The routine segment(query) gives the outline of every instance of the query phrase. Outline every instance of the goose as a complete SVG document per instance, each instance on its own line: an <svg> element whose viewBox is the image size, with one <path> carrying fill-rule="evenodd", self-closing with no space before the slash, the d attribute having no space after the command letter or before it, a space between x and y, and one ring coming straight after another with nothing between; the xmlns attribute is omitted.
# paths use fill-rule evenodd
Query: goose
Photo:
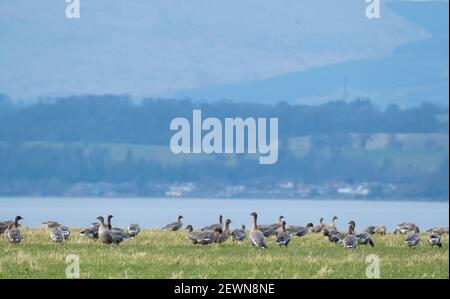
<svg viewBox="0 0 450 299"><path fill-rule="evenodd" d="M222 229L219 227L217 227L213 230L207 230L201 231L200 235L197 239L198 244L206 245L207 244L215 243L217 239L222 232Z"/></svg>
<svg viewBox="0 0 450 299"><path fill-rule="evenodd" d="M336 220L339 218L336 216L335 215L332 219L332 223L324 225L324 227L322 229L323 234L325 235L332 230L336 228Z"/></svg>
<svg viewBox="0 0 450 299"><path fill-rule="evenodd" d="M128 233L130 237L135 237L139 233L141 229L139 225L137 224L130 224L128 227Z"/></svg>
<svg viewBox="0 0 450 299"><path fill-rule="evenodd" d="M268 237L272 235L276 234L277 230L279 230L279 228L281 228L282 221L284 220L284 216L279 216L278 221L279 222L268 225L259 225L258 228L261 232L262 231L265 237Z"/></svg>
<svg viewBox="0 0 450 299"><path fill-rule="evenodd" d="M360 233L355 234L358 242L358 244L366 245L369 244L373 247L374 247L374 243L372 239L371 238L371 233L367 232L368 231L364 231ZM354 221L350 221L350 222L353 227L354 230L356 226L356 225Z"/></svg>
<svg viewBox="0 0 450 299"><path fill-rule="evenodd" d="M314 226L312 223L308 223L305 227L301 226L296 226L292 225L287 228L287 231L291 234L295 236L301 237L306 235Z"/></svg>
<svg viewBox="0 0 450 299"><path fill-rule="evenodd" d="M222 229L223 227L223 217L221 214L219 217L219 223L210 225L205 227L200 230L205 231L213 231L217 229L218 228Z"/></svg>
<svg viewBox="0 0 450 299"><path fill-rule="evenodd" d="M216 240L216 243L223 243L227 241L229 237L230 233L230 229L229 226L231 222L230 218L229 220L228 218L225 223L225 228L218 236Z"/></svg>
<svg viewBox="0 0 450 299"><path fill-rule="evenodd" d="M386 235L387 231L386 226L376 226L374 230L374 233L377 234L382 235Z"/></svg>
<svg viewBox="0 0 450 299"><path fill-rule="evenodd" d="M101 225L97 224L99 225L94 225L81 231L80 234L81 236L85 236L90 238L93 239L98 239L98 235L99 227Z"/></svg>
<svg viewBox="0 0 450 299"><path fill-rule="evenodd" d="M321 232L323 228L325 225L324 223L323 225L323 220L325 219L321 218L320 217L320 221L319 224L313 226L313 229L312 227L311 232L316 233L317 233Z"/></svg>
<svg viewBox="0 0 450 299"><path fill-rule="evenodd" d="M14 221L14 223L8 222L8 226L4 232L4 237L7 241L11 243L16 244L20 243L23 238L21 232L19 228L19 220L24 219L20 216L17 216Z"/></svg>
<svg viewBox="0 0 450 299"><path fill-rule="evenodd" d="M375 228L377 227L373 226L369 226L367 227L362 231L368 233L372 235L375 234Z"/></svg>
<svg viewBox="0 0 450 299"><path fill-rule="evenodd" d="M61 224L55 221L47 221L42 223L50 229L54 229L58 228L63 237L63 238L67 240L70 236L70 231L68 227ZM53 231L49 232L52 233L52 232Z"/></svg>
<svg viewBox="0 0 450 299"><path fill-rule="evenodd" d="M282 221L281 228L281 232L278 233L276 237L276 244L277 244L281 247L283 244L286 248L287 247L290 241L290 235L286 230L286 222L284 221Z"/></svg>
<svg viewBox="0 0 450 299"><path fill-rule="evenodd" d="M428 241L430 245L434 246L435 245L439 247L440 248L442 248L441 237L441 235L440 234L435 232L431 232L428 237Z"/></svg>
<svg viewBox="0 0 450 299"><path fill-rule="evenodd" d="M268 238L268 237L272 236L275 232L270 226L266 225L261 225L257 227L259 228L258 229L263 233L264 237Z"/></svg>
<svg viewBox="0 0 450 299"><path fill-rule="evenodd" d="M252 245L261 248L268 248L267 242L263 233L258 229L257 220L257 212L253 212L250 214L253 218L253 225L249 233L249 239Z"/></svg>
<svg viewBox="0 0 450 299"><path fill-rule="evenodd" d="M53 228L50 232L50 237L54 242L59 243L63 242L65 239L65 238L62 231L57 227L55 228Z"/></svg>
<svg viewBox="0 0 450 299"><path fill-rule="evenodd" d="M98 238L102 243L107 244L113 244L114 241L113 236L110 230L105 226L104 219L102 216L100 216L96 218L99 220L98 237Z"/></svg>
<svg viewBox="0 0 450 299"><path fill-rule="evenodd" d="M420 241L420 237L416 232L412 231L411 231L406 235L405 240L406 245L407 245L412 248L415 249L417 245L418 245Z"/></svg>
<svg viewBox="0 0 450 299"><path fill-rule="evenodd" d="M198 241L197 241L201 236L202 232L200 231L194 231L192 225L187 225L186 228L188 230L187 235L187 239L190 241L194 244L198 244Z"/></svg>
<svg viewBox="0 0 450 299"><path fill-rule="evenodd" d="M427 230L427 232L432 233L438 233L439 235L446 234L444 233L449 234L449 227L445 227L437 226L438 227L434 227Z"/></svg>
<svg viewBox="0 0 450 299"><path fill-rule="evenodd" d="M109 215L108 218L108 229L110 232L113 238L113 242L114 244L118 244L125 240L131 239L127 232L119 228L116 228L112 227L112 221L113 215Z"/></svg>
<svg viewBox="0 0 450 299"><path fill-rule="evenodd" d="M271 228L274 232L275 231L282 227L283 220L286 218L283 216L279 216L278 221L277 223L272 224L268 225L270 229Z"/></svg>
<svg viewBox="0 0 450 299"><path fill-rule="evenodd" d="M341 243L345 237L345 235L337 230L335 229L331 230L327 230L323 232L326 239L332 243Z"/></svg>
<svg viewBox="0 0 450 299"><path fill-rule="evenodd" d="M419 233L420 231L418 227L413 223L402 223L396 226L398 227L394 230L394 234L398 233L405 234L411 232Z"/></svg>
<svg viewBox="0 0 450 299"><path fill-rule="evenodd" d="M237 228L235 229L231 232L231 236L234 241L243 241L245 239L246 235L246 229L245 225L242 225L241 228Z"/></svg>
<svg viewBox="0 0 450 299"><path fill-rule="evenodd" d="M0 234L4 233L8 227L10 225L14 226L15 225L15 221L13 220L10 220L6 221L0 221ZM18 224L18 228L19 227L22 225Z"/></svg>
<svg viewBox="0 0 450 299"><path fill-rule="evenodd" d="M178 220L167 225L162 229L165 230L170 230L175 231L179 230L182 226L182 222L181 219L183 219L183 216L179 215L177 219Z"/></svg>
<svg viewBox="0 0 450 299"><path fill-rule="evenodd" d="M354 233L355 223L354 221L351 221L347 224L349 224L349 227L347 236L344 237L343 242L344 247L349 248L347 249L352 249L356 248L358 244L358 240Z"/></svg>
<svg viewBox="0 0 450 299"><path fill-rule="evenodd" d="M71 233L68 227L63 225L62 225L59 227L59 231L60 229L62 233L65 240L68 240L70 236Z"/></svg>

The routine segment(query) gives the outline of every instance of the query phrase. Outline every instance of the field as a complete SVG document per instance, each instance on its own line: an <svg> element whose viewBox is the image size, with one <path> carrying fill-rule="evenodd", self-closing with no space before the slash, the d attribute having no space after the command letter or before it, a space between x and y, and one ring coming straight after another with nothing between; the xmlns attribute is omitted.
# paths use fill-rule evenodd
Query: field
<svg viewBox="0 0 450 299"><path fill-rule="evenodd" d="M367 278L366 269L370 264L365 262L368 255L375 254L380 258L380 278L449 278L449 246L448 235L443 236L443 249L429 246L424 235L420 244L415 250L408 248L403 242L403 235L374 236L375 247L358 246L355 250L347 250L341 245L332 245L320 235L310 234L302 238L295 237L287 248L279 248L271 237L268 250L255 249L246 241L241 244L229 242L219 245L194 245L186 240L184 231L176 232L167 232L156 230L144 230L134 239L118 245L109 246L78 236L79 230L73 230L71 239L61 245L50 242L48 230L23 228L24 240L20 245L9 244L1 236L0 245L0 278L66 278L66 257L72 254L79 255L80 278Z"/></svg>

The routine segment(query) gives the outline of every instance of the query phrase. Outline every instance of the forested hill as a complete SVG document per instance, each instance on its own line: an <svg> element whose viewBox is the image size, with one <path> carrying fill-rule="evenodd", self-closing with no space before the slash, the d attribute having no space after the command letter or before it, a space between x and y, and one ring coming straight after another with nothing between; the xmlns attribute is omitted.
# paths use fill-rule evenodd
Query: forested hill
<svg viewBox="0 0 450 299"><path fill-rule="evenodd" d="M273 105L236 103L226 101L210 104L193 103L192 101L159 100L147 99L137 104L130 101L127 97L107 96L88 96L60 99L24 107L15 106L4 97L0 102L0 141L27 141L34 140L67 142L71 141L94 142L126 142L144 144L168 145L171 135L169 128L170 121L177 116L192 119L192 109L201 109L204 118L213 116L222 119L226 117L278 117L280 124L280 138L286 138L299 136L323 134L374 133L419 133L448 132L448 124L439 120L440 116L448 114L448 109L426 104L417 107L402 110L393 104L382 110L368 100L360 99L350 102L337 101L317 106L295 105L283 102Z"/></svg>
<svg viewBox="0 0 450 299"><path fill-rule="evenodd" d="M322 196L420 198L448 199L448 108L425 103L414 108L401 109L394 105L382 109L363 99L346 102L337 101L315 106L294 105L283 102L273 105L221 102L205 104L185 100L147 99L135 103L125 96L87 96L50 100L30 105L13 104L5 96L0 96L0 195L86 195L187 196L265 196L318 197ZM178 117L192 119L192 109L202 109L202 118L215 117L221 119L228 117L278 117L280 146L278 162L272 166L259 165L253 155L173 155L169 149L169 142L174 132L169 130L171 119Z"/></svg>

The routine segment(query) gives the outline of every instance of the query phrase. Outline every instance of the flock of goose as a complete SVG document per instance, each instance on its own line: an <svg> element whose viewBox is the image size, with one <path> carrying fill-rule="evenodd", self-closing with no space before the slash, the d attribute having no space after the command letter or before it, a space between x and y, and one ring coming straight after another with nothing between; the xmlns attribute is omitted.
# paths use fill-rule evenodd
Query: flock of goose
<svg viewBox="0 0 450 299"><path fill-rule="evenodd" d="M186 226L188 240L195 244L225 243L230 238L234 241L243 242L247 237L253 247L268 248L268 238L274 235L276 244L287 247L292 237L302 237L309 233L320 233L332 243L341 244L346 248L352 249L360 245L375 245L372 239L373 234L385 235L387 233L386 226L370 226L360 232L355 231L356 225L355 221L348 221L348 229L345 233L337 230L336 225L337 216L333 217L331 223L324 223L323 217L318 224L309 223L305 226L286 225L285 217L280 216L277 223L266 225L258 225L257 220L258 214L254 212L249 215L253 217L253 224L247 235L245 225L230 231L231 220L227 218L224 225L222 215L219 216L219 222L194 231L192 224ZM140 226L136 224L131 224L125 229L112 226L112 215L108 215L106 224L103 216L96 217L97 222L93 223L87 228L81 231L80 235L93 239L97 239L105 244L117 244L136 237L140 231ZM23 238L20 228L19 221L23 219L20 215L13 220L0 221L0 232L8 242L16 244L21 242ZM398 233L407 235L404 240L406 245L414 249L420 242L419 228L413 223L401 223L394 229L394 234ZM50 239L58 243L65 241L70 237L70 229L66 226L62 225L55 221L47 221L42 223L49 229ZM449 233L449 228L439 226L428 229L428 244L442 248L441 235ZM179 215L175 222L170 223L161 229L165 230L176 231L183 227L183 216Z"/></svg>

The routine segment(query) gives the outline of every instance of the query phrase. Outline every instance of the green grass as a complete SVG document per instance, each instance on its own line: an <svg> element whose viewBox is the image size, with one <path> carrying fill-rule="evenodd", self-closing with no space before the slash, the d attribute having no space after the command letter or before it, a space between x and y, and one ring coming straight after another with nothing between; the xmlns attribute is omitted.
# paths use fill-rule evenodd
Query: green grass
<svg viewBox="0 0 450 299"><path fill-rule="evenodd" d="M248 241L238 244L231 241L220 245L194 245L185 239L185 232L166 232L155 230L145 230L136 238L116 246L109 246L78 236L79 230L73 230L71 239L65 243L55 244L50 241L48 233L45 229L23 229L25 239L20 245L12 245L0 239L0 278L65 278L66 256L74 253L80 257L80 278L87 278L366 278L366 257L371 254L376 254L381 258L380 272L381 278L449 278L449 247L448 236L443 237L444 249L428 246L425 234L416 250L408 248L403 242L403 235L374 236L375 248L360 246L353 250L347 250L341 245L332 245L320 235L308 235L302 238L294 237L288 248L279 248L271 237L268 250L252 248Z"/></svg>

